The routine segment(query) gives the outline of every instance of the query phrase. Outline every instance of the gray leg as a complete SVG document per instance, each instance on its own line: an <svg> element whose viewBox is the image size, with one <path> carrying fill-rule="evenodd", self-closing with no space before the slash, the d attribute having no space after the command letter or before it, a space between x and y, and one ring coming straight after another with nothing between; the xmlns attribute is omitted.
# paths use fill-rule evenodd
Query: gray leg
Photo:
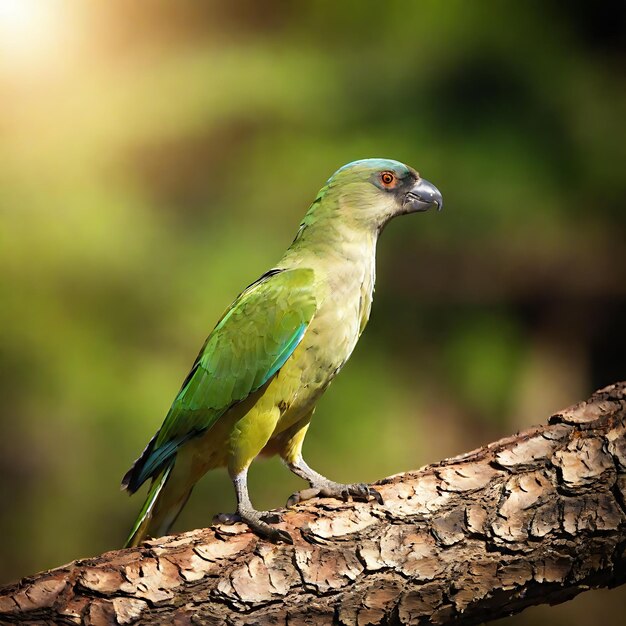
<svg viewBox="0 0 626 626"><path fill-rule="evenodd" d="M276 523L281 521L279 514L262 511L258 511L254 509L250 500L247 485L247 468L232 478L235 489L237 501L237 512L234 514L218 514L214 519L215 523L233 524L239 522L243 522L247 524L254 533L261 537L269 540L275 543L281 542L293 544L292 537L285 531L270 526L269 523Z"/></svg>
<svg viewBox="0 0 626 626"><path fill-rule="evenodd" d="M309 483L312 488L303 490L292 495L287 502L287 506L292 506L297 503L303 501L316 497L332 497L347 500L350 495L356 499L367 501L372 496L379 504L383 504L383 499L379 492L375 489L365 483L343 484L332 481L326 478L309 467L299 454L293 461L287 461L287 465L292 472Z"/></svg>

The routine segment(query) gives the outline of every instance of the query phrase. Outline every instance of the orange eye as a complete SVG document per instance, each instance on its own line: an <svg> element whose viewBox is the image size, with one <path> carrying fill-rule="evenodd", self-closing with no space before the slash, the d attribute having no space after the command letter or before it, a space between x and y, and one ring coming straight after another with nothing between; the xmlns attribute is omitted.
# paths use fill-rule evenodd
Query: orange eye
<svg viewBox="0 0 626 626"><path fill-rule="evenodd" d="M380 173L380 179L383 186L390 188L394 186L396 179L395 175L392 172L387 171Z"/></svg>

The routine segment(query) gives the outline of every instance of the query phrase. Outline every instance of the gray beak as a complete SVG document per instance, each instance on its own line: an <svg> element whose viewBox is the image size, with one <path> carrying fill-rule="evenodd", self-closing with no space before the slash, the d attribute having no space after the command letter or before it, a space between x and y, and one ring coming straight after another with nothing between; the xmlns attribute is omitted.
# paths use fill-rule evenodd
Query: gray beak
<svg viewBox="0 0 626 626"><path fill-rule="evenodd" d="M441 192L431 183L421 177L406 194L403 204L403 207L407 213L425 211L436 206L438 211L442 209L443 203Z"/></svg>

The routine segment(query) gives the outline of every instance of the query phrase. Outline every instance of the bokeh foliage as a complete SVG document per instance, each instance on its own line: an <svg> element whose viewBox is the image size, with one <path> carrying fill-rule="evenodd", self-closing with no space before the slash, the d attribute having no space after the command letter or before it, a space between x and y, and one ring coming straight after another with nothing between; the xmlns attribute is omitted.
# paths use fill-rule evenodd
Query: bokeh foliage
<svg viewBox="0 0 626 626"><path fill-rule="evenodd" d="M626 233L624 10L621 3L421 2L132 2L73 3L51 0L57 17L55 45L39 58L26 58L0 40L0 485L0 578L7 580L120 545L141 501L120 495L118 480L158 426L205 336L230 300L281 256L318 187L342 163L369 156L393 157L414 165L443 191L445 211L398 220L385 231L379 247L378 284L371 323L352 360L322 402L304 448L312 466L341 481L369 480L422 465L521 428L625 375ZM217 472L201 481L177 528L208 524L214 512L233 509L234 498L225 474ZM279 506L300 484L274 460L255 465L250 482L254 501L260 508ZM615 593L576 606L610 615L625 596ZM573 622L571 610L551 611L552 623ZM518 623L540 623L542 612L530 613Z"/></svg>

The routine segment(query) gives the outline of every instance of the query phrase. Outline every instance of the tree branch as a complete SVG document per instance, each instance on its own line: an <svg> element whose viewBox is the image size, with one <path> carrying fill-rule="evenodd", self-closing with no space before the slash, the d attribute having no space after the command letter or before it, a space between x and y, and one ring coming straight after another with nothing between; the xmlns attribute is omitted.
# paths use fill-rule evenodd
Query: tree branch
<svg viewBox="0 0 626 626"><path fill-rule="evenodd" d="M382 480L378 484L386 503L344 503L323 499L303 504L285 513L283 527L294 536L295 546L269 544L252 535L244 525L218 526L149 541L138 548L114 551L33 576L0 590L0 619L1 623L104 624L346 624L474 624L511 614L533 604L562 602L591 587L613 587L626 582L626 383L618 383L597 392L588 400L551 417L549 423L438 464Z"/></svg>

